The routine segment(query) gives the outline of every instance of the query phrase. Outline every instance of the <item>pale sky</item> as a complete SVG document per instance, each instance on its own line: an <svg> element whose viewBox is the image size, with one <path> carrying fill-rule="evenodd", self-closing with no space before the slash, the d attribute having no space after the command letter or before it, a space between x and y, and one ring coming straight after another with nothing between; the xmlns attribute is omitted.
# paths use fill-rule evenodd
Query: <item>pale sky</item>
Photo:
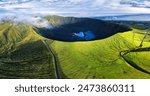
<svg viewBox="0 0 150 96"><path fill-rule="evenodd" d="M45 15L52 15L71 16L82 17L97 16L105 16L112 15L131 14L150 14L150 0L0 0L0 17L15 16L26 16Z"/></svg>

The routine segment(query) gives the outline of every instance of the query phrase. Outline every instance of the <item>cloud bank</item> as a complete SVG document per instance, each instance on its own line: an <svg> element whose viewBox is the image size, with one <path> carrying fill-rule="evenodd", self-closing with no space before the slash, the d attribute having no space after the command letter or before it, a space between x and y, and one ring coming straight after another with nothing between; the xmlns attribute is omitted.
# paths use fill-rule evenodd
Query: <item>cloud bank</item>
<svg viewBox="0 0 150 96"><path fill-rule="evenodd" d="M118 14L122 14L131 13L129 14L136 13L150 13L150 0L0 0L0 13L3 14L11 15L14 14L18 15L20 14L37 15L41 14L42 15L47 15L47 14L51 15L55 15L72 16L85 16L83 17L92 16L111 15Z"/></svg>
<svg viewBox="0 0 150 96"><path fill-rule="evenodd" d="M14 20L19 21L25 21L31 23L35 25L38 23L39 23L39 26L43 25L48 28L50 26L47 21L42 21L41 18L34 18L37 16L55 15L66 16L85 17L103 16L117 15L132 14L139 14L143 13L146 14L150 14L150 0L0 0L0 19L13 18L19 18Z"/></svg>

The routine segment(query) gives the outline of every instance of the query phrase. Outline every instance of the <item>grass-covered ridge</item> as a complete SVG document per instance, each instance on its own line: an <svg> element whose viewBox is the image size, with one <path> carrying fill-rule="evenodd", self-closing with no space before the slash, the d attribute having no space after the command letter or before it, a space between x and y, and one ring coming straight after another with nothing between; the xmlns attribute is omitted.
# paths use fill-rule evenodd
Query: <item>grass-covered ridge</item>
<svg viewBox="0 0 150 96"><path fill-rule="evenodd" d="M150 78L149 74L140 71L131 66L120 56L120 52L126 50L130 50L136 48L138 48L145 34L141 34L145 30L135 29L133 27L131 31L123 32L119 32L107 38L102 39L93 41L79 42L66 42L49 39L45 38L36 33L40 30L29 24L13 24L9 22L4 22L0 24L0 78L45 78L49 79L56 78L53 56L48 50L48 49L43 42L45 39L49 45L53 50L58 60L59 64L59 71L62 78ZM150 71L150 66L149 49L148 51L144 51L140 52L140 51L128 53L128 54L123 56L128 60L135 63L139 66L148 71ZM148 34L144 40L141 48L145 48L150 47L150 38ZM52 24L61 24L59 20L64 18L52 16L50 22L58 22Z"/></svg>

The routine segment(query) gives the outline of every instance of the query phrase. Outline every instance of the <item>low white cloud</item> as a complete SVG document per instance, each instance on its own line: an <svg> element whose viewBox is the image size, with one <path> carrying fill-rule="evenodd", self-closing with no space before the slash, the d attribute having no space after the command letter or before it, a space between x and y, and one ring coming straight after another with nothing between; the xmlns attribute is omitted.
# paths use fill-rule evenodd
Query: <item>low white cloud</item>
<svg viewBox="0 0 150 96"><path fill-rule="evenodd" d="M144 4L146 6L150 7L150 1L144 1L143 5Z"/></svg>

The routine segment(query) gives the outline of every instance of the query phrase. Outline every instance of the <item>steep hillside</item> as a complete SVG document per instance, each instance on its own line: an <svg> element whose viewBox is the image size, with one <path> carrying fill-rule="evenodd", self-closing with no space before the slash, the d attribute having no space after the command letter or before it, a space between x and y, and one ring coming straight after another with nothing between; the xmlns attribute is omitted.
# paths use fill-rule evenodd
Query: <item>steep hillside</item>
<svg viewBox="0 0 150 96"><path fill-rule="evenodd" d="M42 37L36 34L37 33L33 30L33 26L26 24L13 24L12 22L6 21L8 22L1 23L0 26L0 68L0 78L55 78L53 73L49 70L53 70L52 64L51 66L48 62L52 63L51 57L48 57L47 49L42 42ZM48 41L51 42L51 40Z"/></svg>
<svg viewBox="0 0 150 96"><path fill-rule="evenodd" d="M119 32L123 32L131 30L129 27L120 25L118 24L107 22L99 20L87 18L83 18L65 17L53 16L44 17L46 18L50 24L51 28L38 28L38 33L47 38L48 38L61 41L66 41L70 42L75 41L81 41L94 40L103 39L113 35Z"/></svg>
<svg viewBox="0 0 150 96"><path fill-rule="evenodd" d="M143 30L134 29L132 30L125 26L106 22L102 21L95 21L92 19L88 19L90 20L89 24L87 19L80 19L76 20L76 18L68 17L70 18L65 18L57 16L50 16L46 18L51 26L52 25L53 27L49 29L40 27L36 27L29 24L25 24L21 23L19 24L13 23L9 21L1 23L0 26L0 78L48 78L46 79L53 78L57 78L59 72L62 78L150 78L149 74L142 72L140 68L147 71L150 72L150 60L149 56L150 50L149 51L150 44L149 39L150 41L149 33L145 37L145 33L141 34ZM77 40L73 42L64 42L65 40L62 41L54 40L50 37L44 38L43 32L47 33L52 32L57 32L62 34L69 30L68 32L73 32L71 31L77 30L77 32L85 32L88 27L96 36L101 35L103 31L104 33L115 32L112 34L110 34L102 38L91 39L87 41L85 40ZM127 49L128 53L120 56L121 52L126 52ZM139 68L135 68L131 63L136 64ZM101 26L95 26L100 23ZM143 40L142 46L139 46ZM97 28L97 32L94 28ZM98 29L104 29L100 31ZM43 36L38 35L42 34Z"/></svg>

